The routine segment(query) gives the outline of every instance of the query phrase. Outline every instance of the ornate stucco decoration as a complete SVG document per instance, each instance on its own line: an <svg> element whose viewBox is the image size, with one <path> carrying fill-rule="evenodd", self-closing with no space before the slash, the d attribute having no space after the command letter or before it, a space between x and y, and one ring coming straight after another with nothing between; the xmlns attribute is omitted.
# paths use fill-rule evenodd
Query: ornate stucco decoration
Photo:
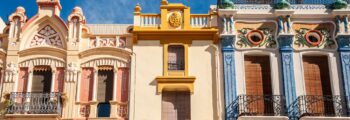
<svg viewBox="0 0 350 120"><path fill-rule="evenodd" d="M15 78L16 79L18 72L18 70L17 65L12 62L11 62L9 63L8 63L5 71L6 73L5 78L5 82L14 82Z"/></svg>
<svg viewBox="0 0 350 120"><path fill-rule="evenodd" d="M77 81L78 79L78 73L80 70L77 64L77 63L72 62L70 63L69 63L66 71L67 73L66 81L69 82Z"/></svg>
<svg viewBox="0 0 350 120"><path fill-rule="evenodd" d="M61 48L63 48L63 44L61 38L58 33L52 27L48 25L49 26L47 26L43 28L36 34L31 42L30 46L32 47L39 46L51 46Z"/></svg>
<svg viewBox="0 0 350 120"><path fill-rule="evenodd" d="M240 30L238 30L239 34L238 36L238 40L236 43L236 47L239 48L276 48L277 43L272 32L273 32L271 29L267 28L263 28L256 30L255 30L248 28L244 28Z"/></svg>
<svg viewBox="0 0 350 120"><path fill-rule="evenodd" d="M176 28L181 26L182 24L182 17L180 13L178 12L173 12L169 17L169 23L171 26Z"/></svg>
<svg viewBox="0 0 350 120"><path fill-rule="evenodd" d="M323 48L334 49L336 46L334 41L331 36L329 31L325 29L316 30L312 30L307 28L302 28L298 30L296 30L297 33L295 37L296 37L294 43L294 47L299 48Z"/></svg>

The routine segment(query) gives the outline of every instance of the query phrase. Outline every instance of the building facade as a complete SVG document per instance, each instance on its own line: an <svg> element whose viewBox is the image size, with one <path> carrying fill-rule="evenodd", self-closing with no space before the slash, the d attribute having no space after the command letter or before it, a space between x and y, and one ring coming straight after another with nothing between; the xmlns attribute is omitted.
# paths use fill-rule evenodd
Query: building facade
<svg viewBox="0 0 350 120"><path fill-rule="evenodd" d="M169 3L165 0L161 0L160 14L146 14L141 12L141 6L136 5L134 15L133 38L134 42L133 47L132 70L130 108L130 119L139 120L188 120L192 119L205 120L217 119L215 115L217 113L215 103L220 102L216 99L216 84L218 69L215 68L218 54L218 50L216 44L218 39L216 17L214 9L210 10L208 14L191 14L190 8L182 4L174 3Z"/></svg>
<svg viewBox="0 0 350 120"><path fill-rule="evenodd" d="M349 119L349 74L349 44L348 17L349 11L347 1L319 0L290 1L282 0L251 0L239 1L219 0L218 18L221 24L220 31L221 42L220 44L223 57L224 72L225 120L246 119L289 119L293 120L302 119Z"/></svg>
<svg viewBox="0 0 350 120"><path fill-rule="evenodd" d="M29 119L38 120L64 119L71 120L87 119L140 120L295 120L312 120L316 119L331 120L350 120L350 41L349 22L350 8L347 1L339 0L218 0L217 5L208 6L208 14L191 14L191 7L178 3L170 3L166 0L160 0L159 13L142 13L142 5L136 5L133 13L124 13L134 15L133 24L87 24L81 7L74 7L68 18L60 18L61 5L59 0L36 0L39 9L36 15L28 19L24 7L18 7L8 18L7 24L0 18L0 86L1 92L0 119L17 120Z"/></svg>
<svg viewBox="0 0 350 120"><path fill-rule="evenodd" d="M27 18L24 7L18 7L9 17L9 22L5 27L1 36L1 77L2 95L4 96L1 100L3 117L0 119L41 119L45 120L52 119L79 119L104 117L123 120L128 119L128 107L130 67L132 42L131 25L86 24L84 15L82 9L78 7L74 8L68 18L68 22L66 24L60 16L61 6L59 0L37 0L37 4L39 9L37 14L31 18Z"/></svg>

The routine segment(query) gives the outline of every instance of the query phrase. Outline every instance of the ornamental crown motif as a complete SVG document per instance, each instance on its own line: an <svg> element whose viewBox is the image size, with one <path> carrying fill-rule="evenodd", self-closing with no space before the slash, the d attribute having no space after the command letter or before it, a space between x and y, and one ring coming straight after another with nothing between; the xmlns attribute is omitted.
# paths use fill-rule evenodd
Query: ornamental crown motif
<svg viewBox="0 0 350 120"><path fill-rule="evenodd" d="M326 29L311 30L311 29L306 28L302 28L298 30L296 30L297 33L295 37L296 39L294 42L294 47L299 48L323 48L334 49L335 47L335 43L330 34L330 31Z"/></svg>
<svg viewBox="0 0 350 120"><path fill-rule="evenodd" d="M239 40L236 43L237 48L276 48L276 45L277 43L274 37L273 32L274 31L269 28L262 28L255 30L254 30L250 28L244 28L240 30L238 30L239 34L238 36Z"/></svg>
<svg viewBox="0 0 350 120"><path fill-rule="evenodd" d="M169 17L169 23L171 26L176 28L182 25L182 17L180 13L178 12L173 12Z"/></svg>
<svg viewBox="0 0 350 120"><path fill-rule="evenodd" d="M30 46L32 47L37 46L52 46L60 48L63 48L63 44L61 39L59 35L52 27L48 25L49 26L47 26L43 28L36 34L31 42Z"/></svg>

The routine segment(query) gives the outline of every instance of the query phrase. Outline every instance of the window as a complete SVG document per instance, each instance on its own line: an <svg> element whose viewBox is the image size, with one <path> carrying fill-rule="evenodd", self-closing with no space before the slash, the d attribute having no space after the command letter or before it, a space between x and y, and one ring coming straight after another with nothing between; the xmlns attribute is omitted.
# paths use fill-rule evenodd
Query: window
<svg viewBox="0 0 350 120"><path fill-rule="evenodd" d="M98 106L98 117L110 117L110 106L111 108L109 101L112 100L113 96L114 73L113 68L114 67L108 66L100 66L98 72L98 78L97 85L98 83L97 95L97 99L99 103Z"/></svg>
<svg viewBox="0 0 350 120"><path fill-rule="evenodd" d="M42 92L47 93L51 92L52 73L51 68L48 66L39 66L34 68L33 77L32 88L32 92Z"/></svg>
<svg viewBox="0 0 350 120"><path fill-rule="evenodd" d="M184 46L180 45L172 45L168 47L168 70L184 70Z"/></svg>
<svg viewBox="0 0 350 120"><path fill-rule="evenodd" d="M163 92L162 95L162 120L190 120L190 100L190 96L189 92Z"/></svg>

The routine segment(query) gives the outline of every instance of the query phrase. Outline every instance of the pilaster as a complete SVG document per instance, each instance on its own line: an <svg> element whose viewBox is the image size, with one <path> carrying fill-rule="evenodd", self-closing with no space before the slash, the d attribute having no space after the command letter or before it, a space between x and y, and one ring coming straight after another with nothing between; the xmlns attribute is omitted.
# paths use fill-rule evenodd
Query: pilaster
<svg viewBox="0 0 350 120"><path fill-rule="evenodd" d="M294 74L293 50L292 46L294 34L280 34L278 38L279 45L280 49L281 58L282 68L282 73L284 93L286 104L285 106L287 111L288 117L292 120L295 118L295 114L297 111L296 112L294 108L293 110L293 102L297 99L296 94L295 81Z"/></svg>
<svg viewBox="0 0 350 120"><path fill-rule="evenodd" d="M338 35L337 37L337 41L339 46L338 52L339 50L340 57L340 61L342 68L342 76L344 88L344 93L346 97L348 112L347 114L350 115L350 80L350 35Z"/></svg>
<svg viewBox="0 0 350 120"><path fill-rule="evenodd" d="M224 35L226 36L221 36L221 45L223 58L224 70L224 85L225 109L225 120L235 120L238 114L238 110L237 112L233 105L235 101L237 96L236 85L235 72L234 48L233 44L235 40L235 35Z"/></svg>

